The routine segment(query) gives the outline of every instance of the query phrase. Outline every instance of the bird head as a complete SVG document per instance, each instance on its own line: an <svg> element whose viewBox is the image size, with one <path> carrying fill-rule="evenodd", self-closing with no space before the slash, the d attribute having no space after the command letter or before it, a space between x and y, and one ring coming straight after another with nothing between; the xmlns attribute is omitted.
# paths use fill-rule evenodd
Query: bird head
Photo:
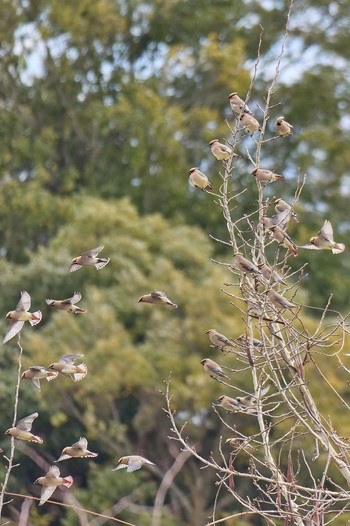
<svg viewBox="0 0 350 526"><path fill-rule="evenodd" d="M26 371L22 373L21 378L24 379L26 378Z"/></svg>
<svg viewBox="0 0 350 526"><path fill-rule="evenodd" d="M141 296L138 301L139 302L143 302L143 296Z"/></svg>
<svg viewBox="0 0 350 526"><path fill-rule="evenodd" d="M224 395L220 396L217 400L220 402L224 399Z"/></svg>
<svg viewBox="0 0 350 526"><path fill-rule="evenodd" d="M283 122L284 117L282 116L278 117L276 120L276 124L281 124L282 120Z"/></svg>
<svg viewBox="0 0 350 526"><path fill-rule="evenodd" d="M204 359L200 362L203 366L206 362L206 359Z"/></svg>
<svg viewBox="0 0 350 526"><path fill-rule="evenodd" d="M47 368L50 369L55 369L55 365L57 364L53 363Z"/></svg>
<svg viewBox="0 0 350 526"><path fill-rule="evenodd" d="M256 171L257 173L258 168L256 168L250 173L255 176L256 176Z"/></svg>
<svg viewBox="0 0 350 526"><path fill-rule="evenodd" d="M11 319L12 317L12 311L10 311L6 314L6 318L8 319Z"/></svg>
<svg viewBox="0 0 350 526"><path fill-rule="evenodd" d="M78 263L77 262L77 259L79 258L76 258L72 259L71 263L74 264Z"/></svg>
<svg viewBox="0 0 350 526"><path fill-rule="evenodd" d="M67 454L68 447L66 447L62 450L62 454Z"/></svg>
<svg viewBox="0 0 350 526"><path fill-rule="evenodd" d="M281 200L281 198L276 198L274 201L274 203L275 205L279 203Z"/></svg>
<svg viewBox="0 0 350 526"><path fill-rule="evenodd" d="M236 94L237 96L237 92L233 92L229 94L227 98L230 99L234 97Z"/></svg>
<svg viewBox="0 0 350 526"><path fill-rule="evenodd" d="M314 244L314 243L317 238L316 236L310 238L310 243Z"/></svg>
<svg viewBox="0 0 350 526"><path fill-rule="evenodd" d="M211 332L211 331L215 331L215 329L210 329L205 332L205 334L207 334Z"/></svg>
<svg viewBox="0 0 350 526"><path fill-rule="evenodd" d="M215 143L220 141L218 139L214 139L212 140L208 143L209 148L210 147Z"/></svg>
<svg viewBox="0 0 350 526"><path fill-rule="evenodd" d="M5 431L4 435L11 435L12 433L12 429L14 428L9 428L9 429Z"/></svg>
<svg viewBox="0 0 350 526"><path fill-rule="evenodd" d="M193 167L189 169L188 173L191 174L196 170L198 170L198 167Z"/></svg>

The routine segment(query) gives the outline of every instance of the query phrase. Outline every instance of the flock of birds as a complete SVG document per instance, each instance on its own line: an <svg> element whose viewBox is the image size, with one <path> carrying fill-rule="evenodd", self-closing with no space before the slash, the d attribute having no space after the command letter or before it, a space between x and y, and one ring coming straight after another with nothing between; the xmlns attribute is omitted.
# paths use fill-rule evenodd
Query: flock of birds
<svg viewBox="0 0 350 526"><path fill-rule="evenodd" d="M47 367L34 365L22 373L22 379L30 381L40 390L40 381L44 379L51 381L59 375L65 376L76 382L81 380L87 375L87 367L85 363L74 364L84 356L82 354L61 356L58 362L53 363ZM257 265L246 258L238 251L233 257L233 266L242 273L258 276L268 284L267 295L269 302L278 309L291 309L296 306L273 289L272 284L286 283L265 261ZM296 213L288 203L279 198L275 200L276 215L270 218L265 217L263 221L264 228L269 231L277 243L291 251L294 256L298 256L297 247L285 230L291 217L298 221ZM21 331L26 320L33 326L39 323L43 317L41 311L30 312L31 298L27 291L22 291L20 300L15 309L7 313L6 318L11 321L3 342L7 342ZM43 504L51 497L57 486L63 485L69 488L73 482L73 476L61 477L59 468L55 463L44 476L38 478L35 482L42 486L39 506ZM243 129L251 135L261 130L260 125L242 99L234 92L228 96L232 110ZM346 245L334 241L332 225L326 220L317 236L311 237L310 242L298 248L322 250L331 250L335 254L343 252ZM98 270L104 268L111 259L107 257L98 257L105 245L101 245L73 258L68 272L74 272L85 266L93 266ZM44 440L31 432L33 422L40 415L36 412L20 420L4 433L17 439L42 444ZM243 410L253 415L256 410L256 394L233 398L224 395L219 398L220 405L229 412ZM89 451L87 439L81 436L78 442L64 448L61 455L55 462L59 462L72 458L97 457L97 453ZM55 309L75 314L83 314L88 311L75 305L83 298L79 292L74 292L73 297L62 300L46 299L46 303ZM130 473L145 465L154 465L154 463L139 455L130 455L119 458L115 470L124 469ZM217 159L226 163L238 156L231 147L214 139L209 144L212 153ZM139 302L168 306L174 308L179 307L161 291L157 290L139 297ZM206 175L195 166L189 170L189 181L197 188L207 191L214 190ZM209 329L207 333L213 346L224 351L229 347L236 347L236 343L214 329ZM265 185L284 178L272 170L256 167L251 173L261 184ZM214 378L229 378L218 363L206 357L201 362L205 373ZM281 117L275 121L275 130L281 136L291 136L293 127ZM258 340L253 339L253 346L258 347L263 344ZM239 339L243 345L247 338L243 335ZM261 397L268 391L266 387L260 392ZM234 439L228 439L229 444Z"/></svg>

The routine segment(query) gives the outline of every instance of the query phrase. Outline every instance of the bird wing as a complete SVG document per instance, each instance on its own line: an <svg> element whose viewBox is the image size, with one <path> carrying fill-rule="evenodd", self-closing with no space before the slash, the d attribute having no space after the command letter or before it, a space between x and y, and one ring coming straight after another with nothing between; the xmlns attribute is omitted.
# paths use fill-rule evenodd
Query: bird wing
<svg viewBox="0 0 350 526"><path fill-rule="evenodd" d="M72 458L71 457L71 456L67 454L63 454L54 462L58 462L68 459Z"/></svg>
<svg viewBox="0 0 350 526"><path fill-rule="evenodd" d="M41 366L37 366L33 365L35 366L30 366L29 369L34 372L39 371L37 372L42 372L48 370L45 367Z"/></svg>
<svg viewBox="0 0 350 526"><path fill-rule="evenodd" d="M122 463L118 464L114 469L111 470L114 471L127 468L128 466L125 464L120 464Z"/></svg>
<svg viewBox="0 0 350 526"><path fill-rule="evenodd" d="M60 472L59 468L55 465L52 465L46 475L46 477L51 478L51 479L56 478L60 476Z"/></svg>
<svg viewBox="0 0 350 526"><path fill-rule="evenodd" d="M130 473L135 471L141 468L143 464L143 462L140 458L140 460L137 460L129 461L127 469L127 472Z"/></svg>
<svg viewBox="0 0 350 526"><path fill-rule="evenodd" d="M76 263L72 263L69 268L68 271L69 272L74 272L78 270L83 266Z"/></svg>
<svg viewBox="0 0 350 526"><path fill-rule="evenodd" d="M321 229L318 234L319 236L324 238L326 241L331 243L334 241L333 234L333 229L331 223L327 220L326 219Z"/></svg>
<svg viewBox="0 0 350 526"><path fill-rule="evenodd" d="M7 332L3 341L3 343L6 343L8 341L21 331L22 328L25 322L23 321L11 321L11 322L8 328Z"/></svg>
<svg viewBox="0 0 350 526"><path fill-rule="evenodd" d="M271 220L274 225L277 225L284 230L285 228L288 224L289 223L292 212L289 208L271 217Z"/></svg>
<svg viewBox="0 0 350 526"><path fill-rule="evenodd" d="M72 364L79 358L81 358L85 355L81 354L77 354L75 355L62 355L60 358L60 362L66 363L68 364Z"/></svg>
<svg viewBox="0 0 350 526"><path fill-rule="evenodd" d="M99 252L103 250L104 246L103 244L102 244L95 248L94 248L82 253L81 255L84 256L96 257L98 256Z"/></svg>
<svg viewBox="0 0 350 526"><path fill-rule="evenodd" d="M157 290L155 290L151 293L151 297L157 299L167 299L167 298L164 292Z"/></svg>
<svg viewBox="0 0 350 526"><path fill-rule="evenodd" d="M26 291L21 291L21 296L20 300L17 305L15 310L18 311L27 311L30 309L31 303L31 298L28 292Z"/></svg>
<svg viewBox="0 0 350 526"><path fill-rule="evenodd" d="M88 443L87 439L83 437L80 437L79 441L71 445L72 448L87 449Z"/></svg>
<svg viewBox="0 0 350 526"><path fill-rule="evenodd" d="M306 243L308 244L301 245L300 248L315 250L321 250L320 248L311 243Z"/></svg>
<svg viewBox="0 0 350 526"><path fill-rule="evenodd" d="M16 423L16 427L21 430L26 431L31 431L33 421L40 415L36 412L32 414L31 414L20 420Z"/></svg>
<svg viewBox="0 0 350 526"><path fill-rule="evenodd" d="M55 490L56 488L56 486L42 486L41 495L41 500L40 498L39 506L43 505L51 496Z"/></svg>
<svg viewBox="0 0 350 526"><path fill-rule="evenodd" d="M63 301L68 302L72 304L76 304L77 303L81 300L82 296L80 292L74 292L73 296L70 298L66 300Z"/></svg>

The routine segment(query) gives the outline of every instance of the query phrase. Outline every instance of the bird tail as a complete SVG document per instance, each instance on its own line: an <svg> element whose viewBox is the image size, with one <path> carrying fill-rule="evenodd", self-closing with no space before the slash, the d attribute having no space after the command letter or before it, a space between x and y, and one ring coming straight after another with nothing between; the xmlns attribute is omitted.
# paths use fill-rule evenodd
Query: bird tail
<svg viewBox="0 0 350 526"><path fill-rule="evenodd" d="M341 243L336 243L334 247L332 248L332 252L333 254L337 254L342 253L345 249L345 244Z"/></svg>
<svg viewBox="0 0 350 526"><path fill-rule="evenodd" d="M213 190L214 189L212 185L211 185L209 182L205 188L205 190Z"/></svg>
<svg viewBox="0 0 350 526"><path fill-rule="evenodd" d="M168 305L174 308L178 308L178 305L174 303L169 300L167 303L167 305Z"/></svg>
<svg viewBox="0 0 350 526"><path fill-rule="evenodd" d="M42 318L42 314L40 310L36 311L37 312L32 313L32 319L28 322L33 326L39 323L41 323L40 322Z"/></svg>
<svg viewBox="0 0 350 526"><path fill-rule="evenodd" d="M103 268L109 263L110 259L111 258L99 258L98 263L95 264L95 268L98 270L102 269Z"/></svg>
<svg viewBox="0 0 350 526"><path fill-rule="evenodd" d="M274 178L277 179L284 179L285 177L281 175L274 174Z"/></svg>
<svg viewBox="0 0 350 526"><path fill-rule="evenodd" d="M67 487L68 488L70 488L72 486L73 482L73 478L72 476L68 476L64 478L64 482L61 484Z"/></svg>
<svg viewBox="0 0 350 526"><path fill-rule="evenodd" d="M77 368L77 372L73 374L74 380L76 382L82 380L87 375L88 369L86 364L82 363Z"/></svg>
<svg viewBox="0 0 350 526"><path fill-rule="evenodd" d="M41 437L33 435L31 441L32 442L38 443L41 444L43 443L43 439Z"/></svg>
<svg viewBox="0 0 350 526"><path fill-rule="evenodd" d="M87 309L85 309L75 306L74 314L79 314L86 313L87 311Z"/></svg>
<svg viewBox="0 0 350 526"><path fill-rule="evenodd" d="M225 372L220 371L220 372L216 374L220 374L218 375L221 376L227 379L229 379L229 376L224 373Z"/></svg>
<svg viewBox="0 0 350 526"><path fill-rule="evenodd" d="M47 381L49 382L56 378L58 375L59 374L58 371L50 371L48 374L48 376L46 378Z"/></svg>

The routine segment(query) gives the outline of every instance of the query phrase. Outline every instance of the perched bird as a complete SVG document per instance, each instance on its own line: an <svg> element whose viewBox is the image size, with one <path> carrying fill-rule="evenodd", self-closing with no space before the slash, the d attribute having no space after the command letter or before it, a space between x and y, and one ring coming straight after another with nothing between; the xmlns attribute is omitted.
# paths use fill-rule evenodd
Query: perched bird
<svg viewBox="0 0 350 526"><path fill-rule="evenodd" d="M298 223L299 223L299 219L298 219L297 215L290 205L282 199L281 198L277 198L274 202L275 206L275 210L277 214L279 214L288 211L293 219Z"/></svg>
<svg viewBox="0 0 350 526"><path fill-rule="evenodd" d="M230 102L230 106L232 110L235 114L239 114L243 111L252 115L248 107L244 102L237 94L237 92L233 92L229 94L227 98L228 98Z"/></svg>
<svg viewBox="0 0 350 526"><path fill-rule="evenodd" d="M57 462L68 459L73 458L98 457L98 453L91 452L87 449L88 443L85 437L80 437L79 441L63 449L61 455L55 462Z"/></svg>
<svg viewBox="0 0 350 526"><path fill-rule="evenodd" d="M263 344L259 339L253 338L252 339L248 338L245 334L242 334L236 339L240 344L248 347L251 340L253 347L257 348L261 348L263 345Z"/></svg>
<svg viewBox="0 0 350 526"><path fill-rule="evenodd" d="M218 400L220 404L226 411L231 412L235 412L240 409L240 405L238 401L235 399L231 397L224 395L223 395L218 398Z"/></svg>
<svg viewBox="0 0 350 526"><path fill-rule="evenodd" d="M170 306L174 308L178 308L178 305L174 303L168 298L164 292L158 290L154 290L152 293L143 295L139 298L138 302L142 302L147 303L161 305L166 305Z"/></svg>
<svg viewBox="0 0 350 526"><path fill-rule="evenodd" d="M221 367L217 363L212 360L208 358L204 359L200 362L203 366L204 371L210 376L214 378L219 377L221 377L229 379L229 377L223 372Z"/></svg>
<svg viewBox="0 0 350 526"><path fill-rule="evenodd" d="M282 230L283 229L278 226L278 224L270 229L272 231L274 239L281 245L291 251L295 257L298 256L297 249L296 245L295 244L287 233Z"/></svg>
<svg viewBox="0 0 350 526"><path fill-rule="evenodd" d="M286 284L276 271L275 271L269 267L266 263L262 263L258 265L258 267L264 278L271 283Z"/></svg>
<svg viewBox="0 0 350 526"><path fill-rule="evenodd" d="M237 269L244 273L257 274L261 274L261 272L258 267L251 262L240 254L241 253L235 253L233 257L234 265Z"/></svg>
<svg viewBox="0 0 350 526"><path fill-rule="evenodd" d="M36 388L40 390L41 386L40 385L40 380L43 379L50 381L57 377L58 372L54 371L48 371L45 367L41 366L31 366L28 370L24 371L20 378L30 380L34 384Z"/></svg>
<svg viewBox="0 0 350 526"><path fill-rule="evenodd" d="M243 127L249 132L251 136L256 132L261 130L260 124L259 123L252 115L245 113L243 113L240 117L240 121Z"/></svg>
<svg viewBox="0 0 350 526"><path fill-rule="evenodd" d="M245 408L251 409L255 409L257 403L257 399L256 395L249 394L243 397L236 397L236 401L242 406ZM268 391L269 391L270 387L269 385L260 390L260 398L264 396Z"/></svg>
<svg viewBox="0 0 350 526"><path fill-rule="evenodd" d="M333 229L331 223L326 219L320 231L318 232L318 236L311 237L310 243L302 245L301 248L320 250L332 250L332 254L337 254L342 253L345 249L345 244L341 243L335 243L333 235Z"/></svg>
<svg viewBox="0 0 350 526"><path fill-rule="evenodd" d="M20 420L16 423L15 427L10 428L4 433L10 435L19 440L35 442L40 444L44 443L42 438L31 433L33 421L40 415L36 412Z"/></svg>
<svg viewBox="0 0 350 526"><path fill-rule="evenodd" d="M43 505L51 496L55 490L56 487L60 485L66 486L68 488L72 487L73 481L73 477L71 476L61 477L59 468L55 465L52 465L46 475L35 480L34 484L38 484L42 485L41 494L41 499L39 503L39 506Z"/></svg>
<svg viewBox="0 0 350 526"><path fill-rule="evenodd" d="M84 363L78 365L74 365L74 362L79 358L83 358L84 354L79 354L75 355L62 355L59 362L52 363L48 368L56 371L69 378L73 379L74 382L82 380L86 375L88 371L86 364Z"/></svg>
<svg viewBox="0 0 350 526"><path fill-rule="evenodd" d="M292 132L293 127L291 124L284 120L283 116L281 116L276 119L274 127L276 131L280 136L284 136L291 135L293 134L293 130Z"/></svg>
<svg viewBox="0 0 350 526"><path fill-rule="evenodd" d="M78 303L82 297L79 292L74 292L74 295L70 298L64 300L60 300L46 299L46 303L51 306L59 310L64 310L69 313L80 314L88 311L79 307L74 304Z"/></svg>
<svg viewBox="0 0 350 526"><path fill-rule="evenodd" d="M209 338L213 345L221 350L224 350L226 346L227 347L235 347L234 343L225 336L214 329L210 329L205 333L208 334Z"/></svg>
<svg viewBox="0 0 350 526"><path fill-rule="evenodd" d="M74 272L78 270L83 266L95 266L96 269L99 270L106 266L109 263L110 259L109 257L99 258L98 255L104 248L104 244L102 244L95 248L82 253L81 255L73 259L70 266L68 270L70 272Z"/></svg>
<svg viewBox="0 0 350 526"><path fill-rule="evenodd" d="M269 289L267 293L268 298L271 303L276 307L278 308L291 309L297 306L291 302L278 293L272 289Z"/></svg>
<svg viewBox="0 0 350 526"><path fill-rule="evenodd" d="M259 168L255 168L251 173L259 182L266 184L271 183L275 181L280 179L284 179L284 176L277 174L273 171L266 169Z"/></svg>
<svg viewBox="0 0 350 526"><path fill-rule="evenodd" d="M28 312L30 308L31 304L31 298L28 292L24 291L21 291L21 297L15 309L16 310L11 311L6 314L6 318L11 320L10 324L4 339L2 343L6 343L8 341L21 331L25 321L29 321L29 323L33 326L39 323L42 318L42 314L40 310L36 311L33 313Z"/></svg>
<svg viewBox="0 0 350 526"><path fill-rule="evenodd" d="M225 161L230 159L230 157L239 157L238 155L234 153L232 149L228 146L219 142L218 139L214 139L208 144L214 157L219 160L225 160Z"/></svg>
<svg viewBox="0 0 350 526"><path fill-rule="evenodd" d="M120 458L117 462L117 466L111 471L114 471L122 469L126 469L127 472L130 473L139 469L145 464L150 465L155 465L154 463L141 456L137 455L132 455L128 456L125 456Z"/></svg>
<svg viewBox="0 0 350 526"><path fill-rule="evenodd" d="M193 186L200 189L205 190L213 190L213 187L209 181L206 175L202 172L196 167L194 167L189 170L189 179Z"/></svg>

